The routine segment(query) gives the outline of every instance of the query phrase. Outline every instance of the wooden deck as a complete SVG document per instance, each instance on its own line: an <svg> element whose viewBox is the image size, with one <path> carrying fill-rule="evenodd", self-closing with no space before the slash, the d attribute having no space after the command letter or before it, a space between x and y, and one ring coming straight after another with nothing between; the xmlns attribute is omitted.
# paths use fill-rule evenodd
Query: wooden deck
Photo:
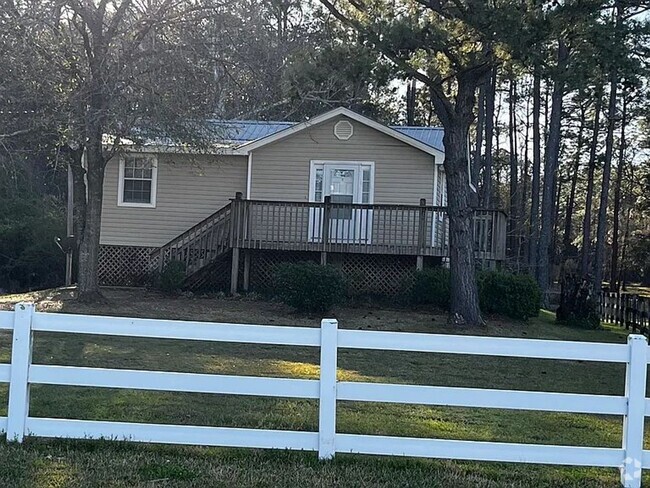
<svg viewBox="0 0 650 488"><path fill-rule="evenodd" d="M325 265L328 253L380 254L417 257L417 268L422 269L424 257L449 257L449 220L445 207L428 206L422 199L419 206L372 204L348 204L332 203L327 196L326 202L305 202L246 200L239 195L230 203L152 253L152 266L161 270L166 262L176 260L184 262L188 278L197 273L226 253L232 251L232 281L236 290L240 250L308 251L320 253L320 262ZM498 210L475 210L473 229L476 259L487 261L500 261L505 259L506 215ZM244 268L246 281L248 260L245 252Z"/></svg>

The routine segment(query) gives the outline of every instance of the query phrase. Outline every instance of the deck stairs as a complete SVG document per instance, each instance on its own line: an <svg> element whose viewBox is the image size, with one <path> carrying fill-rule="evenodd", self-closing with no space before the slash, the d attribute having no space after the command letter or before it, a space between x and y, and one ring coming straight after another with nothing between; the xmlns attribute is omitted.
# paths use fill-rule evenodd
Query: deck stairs
<svg viewBox="0 0 650 488"><path fill-rule="evenodd" d="M157 269L160 273L170 261L178 261L184 263L186 276L184 285L192 289L199 288L215 278L215 274L220 275L220 270L228 274L229 266L229 258L232 248L231 224L232 220L232 203L229 203L189 229L152 252L151 257L152 268Z"/></svg>

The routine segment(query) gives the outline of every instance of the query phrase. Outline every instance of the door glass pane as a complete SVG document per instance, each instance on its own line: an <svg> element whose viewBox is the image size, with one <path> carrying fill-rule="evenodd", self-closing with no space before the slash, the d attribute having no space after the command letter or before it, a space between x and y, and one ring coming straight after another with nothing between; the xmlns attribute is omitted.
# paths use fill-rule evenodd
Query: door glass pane
<svg viewBox="0 0 650 488"><path fill-rule="evenodd" d="M354 195L354 170L344 169L332 169L331 172L330 195L338 194L339 195Z"/></svg>

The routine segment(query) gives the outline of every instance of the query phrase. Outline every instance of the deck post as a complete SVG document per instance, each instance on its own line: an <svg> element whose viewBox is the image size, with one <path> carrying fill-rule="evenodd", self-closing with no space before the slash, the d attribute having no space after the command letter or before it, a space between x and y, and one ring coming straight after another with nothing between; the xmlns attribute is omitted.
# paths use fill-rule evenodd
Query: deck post
<svg viewBox="0 0 650 488"><path fill-rule="evenodd" d="M324 196L323 218L322 223L321 236L322 240L321 263L323 266L327 264L327 251L329 240L330 223L331 209L331 196Z"/></svg>
<svg viewBox="0 0 650 488"><path fill-rule="evenodd" d="M244 251L244 264L243 287L244 292L248 292L250 288L250 250L246 249Z"/></svg>
<svg viewBox="0 0 650 488"><path fill-rule="evenodd" d="M424 250L426 243L426 220L427 216L426 209L426 198L421 198L419 203L420 207L419 211L418 230L418 248L416 262L416 271L422 271L424 264Z"/></svg>
<svg viewBox="0 0 650 488"><path fill-rule="evenodd" d="M235 246L232 250L232 259L231 274L230 295L235 295L238 290L239 265L239 261L240 249Z"/></svg>
<svg viewBox="0 0 650 488"><path fill-rule="evenodd" d="M238 289L239 267L239 259L240 251L239 246L240 242L241 220L241 205L243 197L243 192L236 192L235 197L232 201L230 236L230 244L232 248L231 278L230 291L231 295L237 294Z"/></svg>

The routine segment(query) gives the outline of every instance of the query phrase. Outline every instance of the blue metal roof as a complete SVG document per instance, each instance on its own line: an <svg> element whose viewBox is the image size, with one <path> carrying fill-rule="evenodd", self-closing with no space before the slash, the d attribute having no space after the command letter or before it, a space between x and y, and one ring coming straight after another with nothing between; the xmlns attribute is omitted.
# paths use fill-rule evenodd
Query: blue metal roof
<svg viewBox="0 0 650 488"><path fill-rule="evenodd" d="M298 123L295 122L267 121L247 121L243 120L221 121L216 120L211 122L216 127L219 132L223 134L222 138L227 141L241 143L249 142L263 138L288 128Z"/></svg>
<svg viewBox="0 0 650 488"><path fill-rule="evenodd" d="M443 128L439 127L429 127L407 126L391 126L391 128L401 133L417 140L427 145L444 152L443 138L444 134Z"/></svg>
<svg viewBox="0 0 650 488"><path fill-rule="evenodd" d="M232 142L241 143L249 142L263 138L289 128L297 124L297 122L275 121L251 121L241 120L223 121L215 120L211 121L219 132L223 133L223 140ZM403 134L429 146L444 152L443 138L444 132L442 128L438 127L394 126L389 127Z"/></svg>

